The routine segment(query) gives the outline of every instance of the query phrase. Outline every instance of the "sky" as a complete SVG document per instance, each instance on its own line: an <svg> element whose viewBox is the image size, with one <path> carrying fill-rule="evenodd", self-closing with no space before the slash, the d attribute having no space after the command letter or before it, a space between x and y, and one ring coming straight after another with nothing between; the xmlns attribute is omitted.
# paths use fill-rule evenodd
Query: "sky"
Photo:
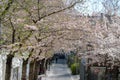
<svg viewBox="0 0 120 80"><path fill-rule="evenodd" d="M102 4L102 0L97 1L99 0L88 0L83 4L78 3L80 4L76 4L76 6L74 7L78 12L88 15L86 14L90 14L90 15L94 12L104 12L104 8Z"/></svg>
<svg viewBox="0 0 120 80"><path fill-rule="evenodd" d="M77 10L79 12L85 14L83 15L88 15L89 14L90 15L94 13L103 13L107 12L107 11L103 5L103 3L107 3L106 4L106 5L108 8L109 9L113 9L113 6L111 2L115 3L113 2L117 0L86 0L85 2L81 4L81 3L76 4L74 8L76 9L74 10ZM69 5L69 4L74 2L75 1L77 0L64 0L67 5ZM119 4L120 6L120 2L119 0ZM120 13L120 9L118 12ZM105 1L106 1L107 2L105 2ZM114 12L114 11L113 10L113 12Z"/></svg>

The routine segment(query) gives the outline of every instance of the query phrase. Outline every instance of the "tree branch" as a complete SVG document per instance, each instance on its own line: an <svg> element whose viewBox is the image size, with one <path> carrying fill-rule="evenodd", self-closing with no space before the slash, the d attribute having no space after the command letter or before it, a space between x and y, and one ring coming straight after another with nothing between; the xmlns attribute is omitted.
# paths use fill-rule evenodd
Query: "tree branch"
<svg viewBox="0 0 120 80"><path fill-rule="evenodd" d="M10 23L12 28L12 44L15 43L15 33L16 31L14 26L11 20L11 18L9 18Z"/></svg>
<svg viewBox="0 0 120 80"><path fill-rule="evenodd" d="M74 7L77 2L76 2L71 5L67 7L57 11L52 12L42 16L37 20L33 20L34 23L36 23L44 18L45 18L54 14L64 11L73 7Z"/></svg>
<svg viewBox="0 0 120 80"><path fill-rule="evenodd" d="M5 16L5 14L9 9L11 6L11 4L15 1L13 0L9 0L7 6L3 12L2 12L0 16L1 18L4 14Z"/></svg>

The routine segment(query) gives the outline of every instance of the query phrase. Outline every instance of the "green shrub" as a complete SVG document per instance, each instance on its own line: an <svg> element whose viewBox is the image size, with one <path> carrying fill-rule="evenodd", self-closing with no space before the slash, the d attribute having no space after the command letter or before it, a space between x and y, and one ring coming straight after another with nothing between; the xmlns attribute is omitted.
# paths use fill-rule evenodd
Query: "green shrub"
<svg viewBox="0 0 120 80"><path fill-rule="evenodd" d="M72 73L72 75L76 75L79 74L79 70L80 68L79 63L73 63L70 68Z"/></svg>
<svg viewBox="0 0 120 80"><path fill-rule="evenodd" d="M67 62L69 69L71 66L74 62L72 60L68 60L68 64Z"/></svg>

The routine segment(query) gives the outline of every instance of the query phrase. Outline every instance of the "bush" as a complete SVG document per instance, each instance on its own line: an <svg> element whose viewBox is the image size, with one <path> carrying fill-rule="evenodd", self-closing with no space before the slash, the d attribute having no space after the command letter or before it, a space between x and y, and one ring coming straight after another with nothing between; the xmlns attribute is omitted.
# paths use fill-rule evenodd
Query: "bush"
<svg viewBox="0 0 120 80"><path fill-rule="evenodd" d="M71 66L74 62L72 60L68 60L68 62L67 62L69 69Z"/></svg>
<svg viewBox="0 0 120 80"><path fill-rule="evenodd" d="M79 63L73 63L70 68L72 73L72 75L76 75L79 74L79 70L80 68Z"/></svg>
<svg viewBox="0 0 120 80"><path fill-rule="evenodd" d="M75 63L75 56L72 55L68 57L68 62L67 62L69 69L71 66L71 65Z"/></svg>

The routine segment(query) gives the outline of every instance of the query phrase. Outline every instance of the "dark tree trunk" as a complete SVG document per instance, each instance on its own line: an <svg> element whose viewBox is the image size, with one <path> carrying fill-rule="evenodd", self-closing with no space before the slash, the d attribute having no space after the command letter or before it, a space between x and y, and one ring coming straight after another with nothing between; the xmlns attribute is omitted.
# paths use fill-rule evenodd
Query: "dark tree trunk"
<svg viewBox="0 0 120 80"><path fill-rule="evenodd" d="M37 76L38 78L40 67L39 69L40 65L40 61L36 61L35 68L35 73L34 80L37 80Z"/></svg>
<svg viewBox="0 0 120 80"><path fill-rule="evenodd" d="M26 72L27 68L28 60L27 60L23 62L23 66L22 73L22 80L26 80Z"/></svg>
<svg viewBox="0 0 120 80"><path fill-rule="evenodd" d="M10 20L9 18L12 29L12 43L15 43L15 33L16 31L14 26L11 20L11 17Z"/></svg>
<svg viewBox="0 0 120 80"><path fill-rule="evenodd" d="M12 60L13 56L12 55L8 55L8 56L6 64L6 69L5 80L10 80L11 72L12 64Z"/></svg>
<svg viewBox="0 0 120 80"><path fill-rule="evenodd" d="M12 37L12 43L15 43L15 34L16 30L14 29L13 28Z"/></svg>
<svg viewBox="0 0 120 80"><path fill-rule="evenodd" d="M35 71L36 65L36 60L34 60L33 71L32 75L33 73L33 80L35 80L34 77L35 79L35 75L36 71L35 73L36 69Z"/></svg>
<svg viewBox="0 0 120 80"><path fill-rule="evenodd" d="M45 59L44 59L40 61L40 67L39 65L40 70L39 71L39 75L44 74L45 73L44 69L44 65Z"/></svg>
<svg viewBox="0 0 120 80"><path fill-rule="evenodd" d="M2 31L1 22L1 17L0 19L0 42L2 39L2 34L1 36Z"/></svg>
<svg viewBox="0 0 120 80"><path fill-rule="evenodd" d="M37 4L38 8L38 17L40 20L40 10L39 3L40 5L40 0L38 0Z"/></svg>
<svg viewBox="0 0 120 80"><path fill-rule="evenodd" d="M30 64L30 69L29 76L29 80L34 80L34 62L33 60Z"/></svg>

